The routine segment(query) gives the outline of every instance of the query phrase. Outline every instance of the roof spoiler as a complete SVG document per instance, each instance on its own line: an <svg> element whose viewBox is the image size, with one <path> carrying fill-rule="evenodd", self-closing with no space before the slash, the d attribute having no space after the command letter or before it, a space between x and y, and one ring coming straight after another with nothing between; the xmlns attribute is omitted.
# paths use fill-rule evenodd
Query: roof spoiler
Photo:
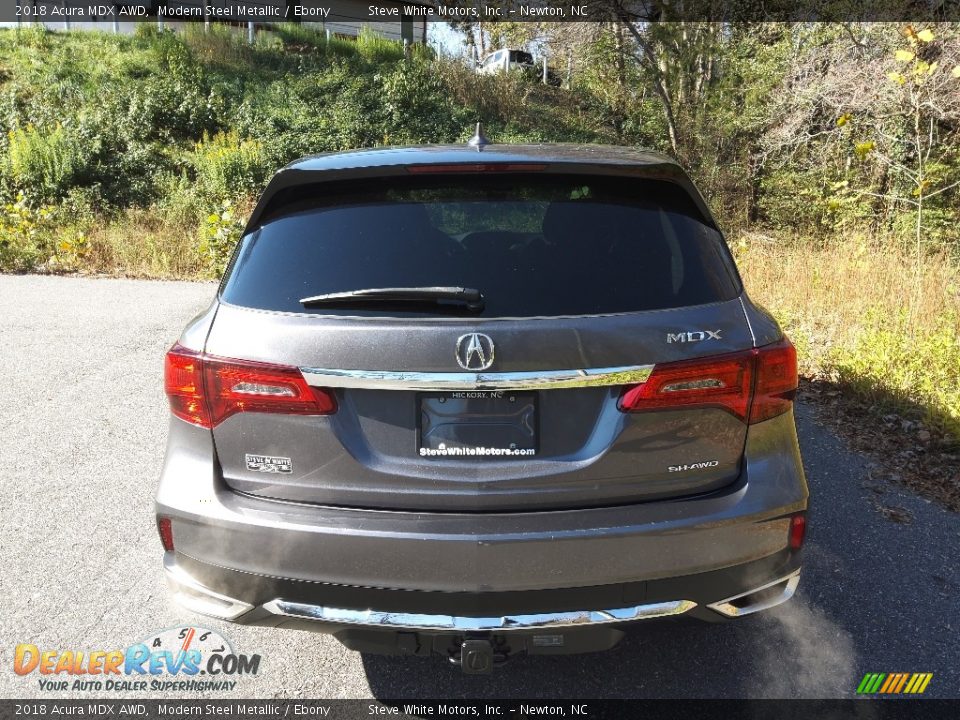
<svg viewBox="0 0 960 720"><path fill-rule="evenodd" d="M454 157L438 157L436 163L396 164L379 164L323 169L304 168L295 164L282 169L271 179L258 201L244 230L244 235L254 232L275 208L275 201L289 190L298 187L355 180L411 176L408 168L440 163L448 168L461 163L466 174L477 164L476 153L465 152ZM617 176L665 181L680 186L690 197L708 225L719 231L719 227L709 207L689 177L679 166L665 158L663 163L635 164L617 164L602 162L537 159L533 156L521 158L507 152L500 155L487 151L483 159L484 164L506 163L516 166L516 171L522 171L522 163L535 163L539 172L546 174L577 174L597 176Z"/></svg>

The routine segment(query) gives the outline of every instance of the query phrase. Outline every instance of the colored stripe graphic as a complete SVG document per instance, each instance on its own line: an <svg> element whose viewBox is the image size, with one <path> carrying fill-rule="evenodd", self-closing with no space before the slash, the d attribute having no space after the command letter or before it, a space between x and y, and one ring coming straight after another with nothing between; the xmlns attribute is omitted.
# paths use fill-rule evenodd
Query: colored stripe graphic
<svg viewBox="0 0 960 720"><path fill-rule="evenodd" d="M933 677L933 673L866 673L855 691L859 694L923 694Z"/></svg>
<svg viewBox="0 0 960 720"><path fill-rule="evenodd" d="M187 651L194 637L196 632L195 628L191 627L183 642L181 650L183 652Z"/></svg>

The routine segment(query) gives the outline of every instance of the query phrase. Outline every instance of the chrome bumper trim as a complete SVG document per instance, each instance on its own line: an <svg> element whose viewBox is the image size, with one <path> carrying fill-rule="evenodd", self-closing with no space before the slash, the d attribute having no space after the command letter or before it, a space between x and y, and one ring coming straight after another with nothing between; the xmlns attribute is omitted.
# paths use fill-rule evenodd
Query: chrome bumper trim
<svg viewBox="0 0 960 720"><path fill-rule="evenodd" d="M393 390L441 391L454 390L538 390L625 385L646 382L654 365L636 365L603 368L490 373L492 372L423 372L352 370L300 367L307 384L318 387Z"/></svg>
<svg viewBox="0 0 960 720"><path fill-rule="evenodd" d="M697 605L693 601L681 600L607 610L590 610L491 617L462 617L446 615L396 613L372 610L353 610L305 604L276 599L265 604L264 608L273 614L335 624L385 629L465 632L484 631L503 632L542 629L577 628L683 614Z"/></svg>
<svg viewBox="0 0 960 720"><path fill-rule="evenodd" d="M164 569L167 583L173 594L174 600L187 609L200 614L226 620L233 620L253 609L253 605L217 593L200 584L176 564L172 553L167 553L164 558Z"/></svg>
<svg viewBox="0 0 960 720"><path fill-rule="evenodd" d="M800 571L799 569L789 575L778 579L761 586L718 602L709 604L708 607L717 612L728 617L739 617L751 614L774 607L787 601L794 595L800 579ZM782 584L783 587L779 593L741 605L735 604L737 600L747 599L752 595Z"/></svg>

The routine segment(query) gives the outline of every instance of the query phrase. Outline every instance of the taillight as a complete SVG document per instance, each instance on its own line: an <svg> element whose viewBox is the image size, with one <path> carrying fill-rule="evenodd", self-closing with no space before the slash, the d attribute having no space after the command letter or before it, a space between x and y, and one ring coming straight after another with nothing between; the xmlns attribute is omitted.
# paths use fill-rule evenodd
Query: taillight
<svg viewBox="0 0 960 720"><path fill-rule="evenodd" d="M799 550L802 546L804 540L806 528L806 520L804 514L799 514L791 517L789 532L789 547L793 550Z"/></svg>
<svg viewBox="0 0 960 720"><path fill-rule="evenodd" d="M330 391L313 388L307 384L298 368L292 367L205 357L204 362L205 391L211 415L211 424L215 426L232 415L241 412L258 412L309 415L326 415L336 411L336 401Z"/></svg>
<svg viewBox="0 0 960 720"><path fill-rule="evenodd" d="M707 359L675 362L656 366L646 382L628 389L621 398L620 405L621 409L629 412L690 406L715 406L724 408L746 422L748 414L754 360L751 352L746 352L714 357Z"/></svg>
<svg viewBox="0 0 960 720"><path fill-rule="evenodd" d="M790 410L798 388L798 375L796 349L785 337L781 342L756 349L757 368L750 422L755 423L777 416Z"/></svg>
<svg viewBox="0 0 960 720"><path fill-rule="evenodd" d="M158 530L164 550L171 553L174 549L174 542L172 530L172 523L170 518L166 517L159 517L157 521Z"/></svg>
<svg viewBox="0 0 960 720"><path fill-rule="evenodd" d="M165 389L170 405L171 411L174 415L191 423L205 427L211 427L209 410L204 398L203 383L203 363L201 355L176 344L168 352L165 359Z"/></svg>
<svg viewBox="0 0 960 720"><path fill-rule="evenodd" d="M256 412L313 415L333 414L337 410L336 400L330 391L309 386L297 367L220 358L201 354L176 345L167 353L165 368L165 386L173 414L191 423L205 427L214 427L230 416L242 412Z"/></svg>
<svg viewBox="0 0 960 720"><path fill-rule="evenodd" d="M629 412L695 406L720 408L728 411L743 421L753 423L771 418L789 410L797 388L796 352L791 343L785 339L778 343L742 352L691 360L656 365L647 382L626 388L620 400L620 409Z"/></svg>

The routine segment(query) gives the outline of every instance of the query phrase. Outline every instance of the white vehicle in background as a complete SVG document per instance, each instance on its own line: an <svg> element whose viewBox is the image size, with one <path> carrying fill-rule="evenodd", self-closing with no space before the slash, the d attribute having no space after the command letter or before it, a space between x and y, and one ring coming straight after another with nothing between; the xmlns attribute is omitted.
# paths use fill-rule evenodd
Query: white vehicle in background
<svg viewBox="0 0 960 720"><path fill-rule="evenodd" d="M523 50L509 49L501 49L487 55L477 66L477 72L481 74L495 74L517 69L526 70L536 70L536 64L532 54Z"/></svg>

